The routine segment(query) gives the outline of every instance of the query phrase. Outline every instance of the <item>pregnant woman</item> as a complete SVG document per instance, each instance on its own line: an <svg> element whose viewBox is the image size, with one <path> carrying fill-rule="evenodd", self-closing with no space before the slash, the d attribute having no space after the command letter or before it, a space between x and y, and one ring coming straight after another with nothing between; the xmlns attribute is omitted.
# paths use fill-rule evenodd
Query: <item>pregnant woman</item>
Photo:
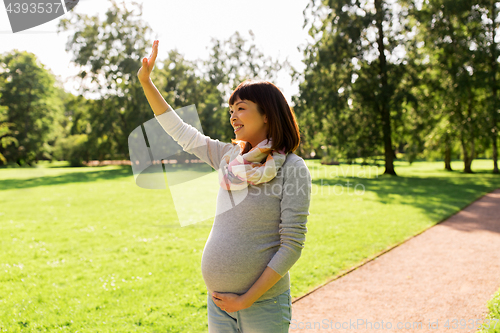
<svg viewBox="0 0 500 333"><path fill-rule="evenodd" d="M273 83L248 81L241 83L233 92L229 100L230 123L234 129L235 137L231 143L224 143L204 135L181 119L162 97L150 79L150 74L154 66L158 51L158 41L155 40L150 58L143 58L141 67L137 74L149 103L159 123L172 138L178 142L186 152L194 154L218 171L220 183L214 222L203 252L201 263L202 273L207 289L208 332L276 333L288 332L291 319L291 303L289 270L299 258L305 241L306 225L311 195L311 176L303 159L293 153L300 143L299 129L294 114L280 90ZM243 200L236 204L234 198L245 192ZM220 207L232 207L223 211Z"/></svg>

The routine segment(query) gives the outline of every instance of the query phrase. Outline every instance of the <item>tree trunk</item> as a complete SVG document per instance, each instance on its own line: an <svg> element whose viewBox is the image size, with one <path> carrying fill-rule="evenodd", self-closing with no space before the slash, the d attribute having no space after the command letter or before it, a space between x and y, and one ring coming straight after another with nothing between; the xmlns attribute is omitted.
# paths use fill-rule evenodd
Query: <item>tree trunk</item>
<svg viewBox="0 0 500 333"><path fill-rule="evenodd" d="M30 147L28 140L28 134L30 130L29 127L29 120L28 118L31 112L30 107L32 102L31 95L31 86L29 86L29 89L27 95L27 100L26 109L24 112L24 118L25 122L24 131L24 136L23 145L25 148L22 152L20 158L26 163L28 159L27 156L28 156L26 147Z"/></svg>
<svg viewBox="0 0 500 333"><path fill-rule="evenodd" d="M493 154L493 162L494 166L493 171L494 174L498 174L499 173L498 164L498 156L497 139L497 135L496 130L493 134L492 138Z"/></svg>
<svg viewBox="0 0 500 333"><path fill-rule="evenodd" d="M475 155L475 140L476 139L472 138L471 145L471 154L470 154L468 170L470 170L470 173L473 173L471 169L471 165L476 156Z"/></svg>
<svg viewBox="0 0 500 333"><path fill-rule="evenodd" d="M493 165L493 174L499 174L498 163L498 150L497 146L498 128L498 122L497 111L498 107L497 88L497 83L496 76L498 71L496 50L497 50L496 34L498 26L498 22L496 20L497 14L496 5L496 1L491 2L490 15L491 24L490 27L490 31L492 38L490 45L491 55L490 61L491 65L491 73L490 73L492 80L491 89L492 87L492 96L493 106L491 107L492 121L492 133Z"/></svg>
<svg viewBox="0 0 500 333"><path fill-rule="evenodd" d="M464 139L463 137L463 133L462 132L461 139L461 143L463 156L464 168L464 173L472 173L471 166L472 161L472 157L469 154L467 144Z"/></svg>
<svg viewBox="0 0 500 333"><path fill-rule="evenodd" d="M473 104L473 93L471 88L469 85L468 89L468 93L467 118L465 123L461 131L462 135L462 145L464 152L464 173L473 173L471 169L471 165L475 155L474 128L472 112ZM470 156L467 150L470 143Z"/></svg>
<svg viewBox="0 0 500 333"><path fill-rule="evenodd" d="M445 143L445 160L444 158L445 166L445 170L449 171L453 171L451 167L451 145L449 139L450 138L446 138Z"/></svg>
<svg viewBox="0 0 500 333"><path fill-rule="evenodd" d="M376 16L376 24L378 31L378 39L379 63L380 67L379 70L381 81L381 104L379 108L381 115L384 145L385 161L385 169L384 174L396 175L394 168L394 163L393 163L395 154L392 145L391 120L388 99L389 96L388 91L389 88L387 80L387 71L385 51L383 26L384 14L382 6L382 0L375 0Z"/></svg>

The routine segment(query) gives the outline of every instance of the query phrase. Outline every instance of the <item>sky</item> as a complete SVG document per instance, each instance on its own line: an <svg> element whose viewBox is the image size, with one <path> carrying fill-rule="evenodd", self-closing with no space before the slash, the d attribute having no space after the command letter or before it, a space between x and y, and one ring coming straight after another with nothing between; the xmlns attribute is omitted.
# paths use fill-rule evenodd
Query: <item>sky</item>
<svg viewBox="0 0 500 333"><path fill-rule="evenodd" d="M251 29L255 36L254 42L260 51L265 55L281 61L288 59L292 66L299 70L304 68L302 63L303 55L298 49L298 45L305 46L310 37L303 27L304 21L303 10L311 0L255 0L251 1L233 0L164 0L160 1L148 0L138 0L143 6L143 20L153 29L154 37L160 41L157 61L166 59L168 51L175 48L189 60L206 59L208 55L208 49L212 37L222 40L226 39L238 31L248 40L250 36L248 32ZM71 14L66 14L49 22L22 32L12 33L5 6L0 7L0 54L15 49L28 51L34 53L42 63L64 82L65 89L77 94L76 83L69 78L78 72L71 62L71 55L65 51L65 45L71 33L67 32L57 34L57 22ZM81 0L73 10L78 13L92 16L99 15L102 21L111 2L100 0ZM282 72L275 83L282 91L290 103L292 95L298 94L298 83L292 83L289 73ZM125 3L130 4L132 0L126 0Z"/></svg>

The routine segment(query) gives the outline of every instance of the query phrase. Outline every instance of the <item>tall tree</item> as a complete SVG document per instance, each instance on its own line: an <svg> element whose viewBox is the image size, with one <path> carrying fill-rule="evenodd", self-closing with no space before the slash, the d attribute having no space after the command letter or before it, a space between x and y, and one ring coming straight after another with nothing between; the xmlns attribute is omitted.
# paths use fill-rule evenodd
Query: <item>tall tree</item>
<svg viewBox="0 0 500 333"><path fill-rule="evenodd" d="M14 50L0 56L0 81L4 82L0 87L0 105L8 106L6 122L12 123L13 137L19 144L18 146L10 145L1 147L1 154L9 161L22 165L30 165L40 159L50 158L51 149L50 144L59 129L58 125L63 117L63 108L61 102L57 97L58 90L54 76L41 64L34 54L23 51Z"/></svg>
<svg viewBox="0 0 500 333"><path fill-rule="evenodd" d="M316 42L305 49L306 67L303 81L300 86L300 96L294 101L303 122L308 123L305 119L310 117L315 124L315 131L323 131L334 135L327 143L334 146L339 154L346 157L353 156L376 154L381 150L385 161L385 174L397 175L394 169L395 148L393 144L393 118L400 117L402 110L399 103L409 99L409 79L405 80L407 60L404 54L404 48L407 43L410 29L406 17L407 12L404 7L393 2L382 0L332 0L324 1L312 0L308 7L314 20L309 30Z"/></svg>
<svg viewBox="0 0 500 333"><path fill-rule="evenodd" d="M474 46L477 50L474 62L483 83L486 95L487 125L489 136L491 141L493 162L493 173L499 174L498 161L498 136L500 117L500 108L499 93L500 87L499 76L500 72L498 64L500 55L500 45L498 41L500 25L500 2L493 0L482 0L477 2L475 8L480 14L481 27L475 37L476 42Z"/></svg>
<svg viewBox="0 0 500 333"><path fill-rule="evenodd" d="M464 172L472 173L471 165L476 153L476 141L484 132L481 121L482 109L478 108L479 82L477 75L478 69L475 65L474 57L476 56L476 38L481 26L480 13L475 9L473 0L429 0L424 2L419 14L419 20L422 24L421 33L425 35L428 49L433 49L436 56L441 76L441 89L437 93L441 93L441 98L446 102L442 112L446 112L450 124L457 133L461 147L464 164Z"/></svg>
<svg viewBox="0 0 500 333"><path fill-rule="evenodd" d="M450 77L443 75L439 60L440 58L438 53L436 53L432 43L425 43L427 36L424 30L414 36L420 46L416 50L420 55L414 58L418 58L420 77L419 84L413 87L414 93L418 101L419 109L423 111L418 115L414 117L409 117L410 123L412 118L419 120L426 125L419 136L423 143L423 156L433 158L442 157L444 161L444 169L448 171L453 171L451 165L452 154L456 149L456 142L458 142L458 130L456 125L451 119L453 116L453 111L451 110L454 106L453 100L449 96L448 90L452 85Z"/></svg>

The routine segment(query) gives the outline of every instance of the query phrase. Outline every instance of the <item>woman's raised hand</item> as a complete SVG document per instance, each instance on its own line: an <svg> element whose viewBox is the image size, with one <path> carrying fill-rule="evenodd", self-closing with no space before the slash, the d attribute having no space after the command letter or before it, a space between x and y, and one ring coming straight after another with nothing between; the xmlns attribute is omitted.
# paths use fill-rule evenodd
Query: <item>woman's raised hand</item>
<svg viewBox="0 0 500 333"><path fill-rule="evenodd" d="M142 82L148 81L150 77L150 74L154 66L158 51L158 45L159 41L155 40L153 44L152 52L148 59L145 56L142 60L142 66L139 70L137 74L138 78Z"/></svg>

